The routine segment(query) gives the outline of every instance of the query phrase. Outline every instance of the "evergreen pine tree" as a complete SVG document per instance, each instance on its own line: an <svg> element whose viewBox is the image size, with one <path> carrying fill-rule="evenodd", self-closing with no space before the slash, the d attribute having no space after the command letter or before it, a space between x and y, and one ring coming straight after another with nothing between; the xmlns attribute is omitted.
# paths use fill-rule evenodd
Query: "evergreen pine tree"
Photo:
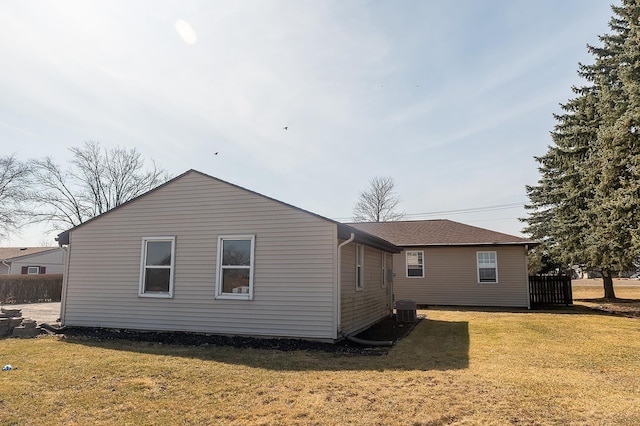
<svg viewBox="0 0 640 426"><path fill-rule="evenodd" d="M596 59L592 65L579 65L579 73L588 83L585 87L574 88L577 97L562 106L564 113L555 116L557 123L552 134L553 144L545 155L539 158L541 178L536 186L527 187L530 213L525 231L544 242L540 248L565 265L580 263L603 272L605 297L615 298L611 274L629 267L640 251L640 7L635 0L623 0L622 6L612 8L615 15L610 22L611 33L600 37L601 47L587 46Z"/></svg>

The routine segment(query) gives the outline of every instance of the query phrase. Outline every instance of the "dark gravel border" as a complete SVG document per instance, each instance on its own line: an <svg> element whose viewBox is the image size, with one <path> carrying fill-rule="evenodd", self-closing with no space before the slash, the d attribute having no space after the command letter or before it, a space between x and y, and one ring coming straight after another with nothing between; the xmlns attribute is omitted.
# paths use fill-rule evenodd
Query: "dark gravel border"
<svg viewBox="0 0 640 426"><path fill-rule="evenodd" d="M237 348L248 348L277 350L286 352L299 350L325 352L352 355L382 355L387 353L389 347L373 347L361 345L344 340L334 343L327 343L300 339L278 338L260 338L237 336L214 335L197 333L177 332L163 332L100 328L71 327L65 329L63 333L66 339L79 341L84 340L120 340L150 342L168 345L187 346L227 346ZM378 341L396 341L408 335L417 323L408 323L396 322L394 317L384 319L356 336L362 339Z"/></svg>

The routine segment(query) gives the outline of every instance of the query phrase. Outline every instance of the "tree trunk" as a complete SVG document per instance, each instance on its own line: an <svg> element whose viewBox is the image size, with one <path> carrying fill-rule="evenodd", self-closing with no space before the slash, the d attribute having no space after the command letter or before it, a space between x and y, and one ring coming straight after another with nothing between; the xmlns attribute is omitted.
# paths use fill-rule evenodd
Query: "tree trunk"
<svg viewBox="0 0 640 426"><path fill-rule="evenodd" d="M604 291L604 298L607 299L616 299L616 298L613 285L613 281L610 270L603 270L602 273L603 277Z"/></svg>

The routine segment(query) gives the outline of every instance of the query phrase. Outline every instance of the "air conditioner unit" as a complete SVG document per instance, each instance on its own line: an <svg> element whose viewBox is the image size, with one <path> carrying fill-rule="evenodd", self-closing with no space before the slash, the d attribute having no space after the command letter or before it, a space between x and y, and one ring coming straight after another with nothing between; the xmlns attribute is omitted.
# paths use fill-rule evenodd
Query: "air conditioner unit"
<svg viewBox="0 0 640 426"><path fill-rule="evenodd" d="M396 300L396 320L399 322L413 322L417 321L416 306L415 300L405 299L407 300Z"/></svg>

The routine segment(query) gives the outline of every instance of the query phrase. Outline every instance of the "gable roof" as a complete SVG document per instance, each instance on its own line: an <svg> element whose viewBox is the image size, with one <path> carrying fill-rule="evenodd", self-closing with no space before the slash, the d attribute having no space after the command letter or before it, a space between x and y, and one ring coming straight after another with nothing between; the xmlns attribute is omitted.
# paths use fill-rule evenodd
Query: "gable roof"
<svg viewBox="0 0 640 426"><path fill-rule="evenodd" d="M0 261L5 260L12 260L15 258L21 257L54 250L60 250L56 247L0 247Z"/></svg>
<svg viewBox="0 0 640 426"><path fill-rule="evenodd" d="M361 230L376 235L398 246L460 246L483 245L538 245L535 241L486 229L444 219L437 220L402 221L390 222L378 222L352 223L348 225Z"/></svg>
<svg viewBox="0 0 640 426"><path fill-rule="evenodd" d="M402 250L390 242L376 235L371 234L366 231L344 224L303 209L234 184L193 169L190 169L184 173L175 177L153 189L114 208L108 211L90 219L85 222L59 234L57 240L60 246L69 244L70 236L71 232L89 223L139 200L160 189L190 174L198 174L205 177L253 194L318 218L337 225L338 234L338 238L344 239L348 239L353 232L356 241L354 242L364 244L385 251L394 253L398 253Z"/></svg>

